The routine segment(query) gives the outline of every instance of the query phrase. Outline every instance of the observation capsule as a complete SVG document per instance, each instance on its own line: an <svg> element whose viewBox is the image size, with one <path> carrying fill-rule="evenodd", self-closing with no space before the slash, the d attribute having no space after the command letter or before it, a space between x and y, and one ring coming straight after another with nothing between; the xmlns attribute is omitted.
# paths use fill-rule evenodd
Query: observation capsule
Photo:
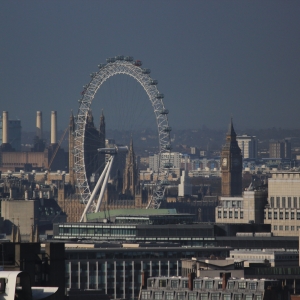
<svg viewBox="0 0 300 300"><path fill-rule="evenodd" d="M167 144L167 146L166 144L164 148L167 150L172 150L172 146L169 144Z"/></svg>
<svg viewBox="0 0 300 300"><path fill-rule="evenodd" d="M169 162L164 164L164 168L172 168L173 166L173 164Z"/></svg>
<svg viewBox="0 0 300 300"><path fill-rule="evenodd" d="M142 73L145 74L150 74L151 72L151 70L149 69L142 69Z"/></svg>
<svg viewBox="0 0 300 300"><path fill-rule="evenodd" d="M156 96L157 99L161 99L164 98L164 94L160 93L159 92Z"/></svg>
<svg viewBox="0 0 300 300"><path fill-rule="evenodd" d="M106 59L107 63L111 63L115 62L115 58L111 57L113 58L108 58Z"/></svg>
<svg viewBox="0 0 300 300"><path fill-rule="evenodd" d="M98 67L100 69L106 66L106 64L99 64Z"/></svg>
<svg viewBox="0 0 300 300"><path fill-rule="evenodd" d="M133 57L131 56L125 56L124 59L125 61L129 61L129 62L133 61Z"/></svg>
<svg viewBox="0 0 300 300"><path fill-rule="evenodd" d="M158 83L158 81L156 80L151 80L149 84L152 85L157 85Z"/></svg>
<svg viewBox="0 0 300 300"><path fill-rule="evenodd" d="M138 60L136 60L133 64L136 66L142 66L142 61Z"/></svg>
<svg viewBox="0 0 300 300"><path fill-rule="evenodd" d="M162 112L161 110L160 114L165 115L167 115L169 112L169 110L164 108L163 110L162 108Z"/></svg>
<svg viewBox="0 0 300 300"><path fill-rule="evenodd" d="M163 130L164 132L168 132L172 131L172 128L170 126L166 126Z"/></svg>
<svg viewBox="0 0 300 300"><path fill-rule="evenodd" d="M118 55L120 56L115 56L115 60L122 60L120 61L124 60L124 56L122 55Z"/></svg>

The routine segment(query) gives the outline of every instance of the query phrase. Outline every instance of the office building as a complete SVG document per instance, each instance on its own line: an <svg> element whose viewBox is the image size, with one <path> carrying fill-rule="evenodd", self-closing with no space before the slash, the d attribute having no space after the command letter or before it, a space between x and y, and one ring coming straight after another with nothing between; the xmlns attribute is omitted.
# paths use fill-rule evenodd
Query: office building
<svg viewBox="0 0 300 300"><path fill-rule="evenodd" d="M269 144L269 158L276 158L287 159L291 159L291 143L289 140L285 139L286 140L278 141L271 141Z"/></svg>
<svg viewBox="0 0 300 300"><path fill-rule="evenodd" d="M268 202L264 211L264 224L271 224L271 229L274 236L297 236L300 228L299 222L300 218L300 172L281 171L272 174L272 177L268 181Z"/></svg>
<svg viewBox="0 0 300 300"><path fill-rule="evenodd" d="M241 153L243 157L243 159L257 159L257 140L255 136L254 136L240 135L242 136L237 136L237 140L239 148L241 149Z"/></svg>

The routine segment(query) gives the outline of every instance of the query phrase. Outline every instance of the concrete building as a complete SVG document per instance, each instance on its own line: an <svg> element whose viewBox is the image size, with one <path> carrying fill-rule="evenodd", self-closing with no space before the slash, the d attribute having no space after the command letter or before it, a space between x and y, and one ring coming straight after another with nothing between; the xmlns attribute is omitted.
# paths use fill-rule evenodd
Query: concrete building
<svg viewBox="0 0 300 300"><path fill-rule="evenodd" d="M158 154L154 154L154 155L149 157L149 168L156 172L160 169L158 168L162 168L167 164L171 164L173 168L180 168L181 166L181 158L182 154L178 152L172 152L170 153L162 153L159 161L159 156Z"/></svg>
<svg viewBox="0 0 300 300"><path fill-rule="evenodd" d="M290 140L284 139L286 140L278 141L271 141L269 144L269 158L276 158L287 159L291 159L291 144Z"/></svg>
<svg viewBox="0 0 300 300"><path fill-rule="evenodd" d="M257 223L259 224L264 223L264 208L267 202L267 191L259 190L255 191L244 191L243 196L239 197L220 197L219 204L215 209L216 223Z"/></svg>
<svg viewBox="0 0 300 300"><path fill-rule="evenodd" d="M276 299L285 300L290 300L291 297L287 289L282 287L281 282L276 280L257 279L231 278L231 273L223 273L216 277L195 277L195 273L190 273L188 277L153 277L147 278L143 284L141 292L141 300L148 300L153 299L168 300L172 299L183 300L238 300L272 300Z"/></svg>
<svg viewBox="0 0 300 300"><path fill-rule="evenodd" d="M265 217L264 224L271 224L271 229L274 236L298 236L298 232L300 228L299 219L300 221L300 172L281 171L272 174L272 177L268 181L268 202L264 210Z"/></svg>
<svg viewBox="0 0 300 300"><path fill-rule="evenodd" d="M237 136L237 140L239 148L241 149L241 153L243 157L243 159L257 159L257 140L255 136L254 136L240 135L242 136Z"/></svg>
<svg viewBox="0 0 300 300"><path fill-rule="evenodd" d="M188 178L187 173L186 171L182 171L182 174L180 178L180 182L178 186L178 196L181 197L188 196L192 194L192 184L189 183L189 179Z"/></svg>

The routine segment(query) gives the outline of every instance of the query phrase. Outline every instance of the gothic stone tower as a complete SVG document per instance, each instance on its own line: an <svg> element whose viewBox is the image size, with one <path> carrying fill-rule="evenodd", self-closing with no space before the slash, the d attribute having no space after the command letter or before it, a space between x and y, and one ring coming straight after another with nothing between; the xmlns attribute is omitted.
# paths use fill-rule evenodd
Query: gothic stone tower
<svg viewBox="0 0 300 300"><path fill-rule="evenodd" d="M135 196L135 192L137 181L137 169L136 165L135 156L133 148L133 142L131 138L131 140L128 154L127 155L125 168L124 172L123 187L123 194L125 194L133 198L133 200Z"/></svg>
<svg viewBox="0 0 300 300"><path fill-rule="evenodd" d="M222 197L242 196L242 158L241 151L236 140L236 134L233 127L232 118L231 120L228 131L226 135L226 142L222 149L221 158L222 185Z"/></svg>

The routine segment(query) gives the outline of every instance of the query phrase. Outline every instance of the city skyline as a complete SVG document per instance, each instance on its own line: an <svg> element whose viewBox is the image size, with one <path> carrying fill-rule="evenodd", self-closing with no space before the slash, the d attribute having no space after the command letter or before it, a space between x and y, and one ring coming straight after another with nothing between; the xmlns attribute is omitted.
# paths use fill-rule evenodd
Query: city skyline
<svg viewBox="0 0 300 300"><path fill-rule="evenodd" d="M210 128L220 129L226 127L231 115L237 128L299 128L297 113L300 105L297 97L300 93L300 87L297 80L300 72L298 55L300 47L299 34L300 22L299 18L300 6L299 1L245 2L199 1L165 1L139 2L135 1L117 2L82 2L78 1L48 2L31 1L26 3L2 2L0 12L2 61L0 70L2 95L1 100L1 110L9 111L10 119L20 118L24 132L35 128L35 110L42 110L44 115L44 128L50 128L50 111L58 110L58 129L63 130L67 125L71 110L76 114L82 86L90 81L89 73L97 71L97 65L105 62L106 58L118 55L130 55L143 61L143 67L151 69L151 77L158 80L159 91L165 94L164 104L170 110L169 121L172 128L200 128L204 125ZM95 117L99 117L102 103L99 103ZM145 110L151 114L151 107Z"/></svg>

